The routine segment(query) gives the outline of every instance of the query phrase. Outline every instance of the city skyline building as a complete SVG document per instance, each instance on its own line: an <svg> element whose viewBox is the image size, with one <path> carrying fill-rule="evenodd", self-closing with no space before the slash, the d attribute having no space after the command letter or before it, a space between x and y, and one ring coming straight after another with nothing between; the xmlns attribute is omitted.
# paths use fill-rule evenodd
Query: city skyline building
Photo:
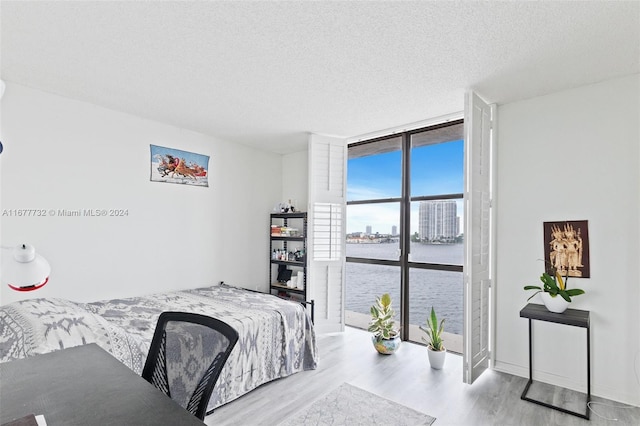
<svg viewBox="0 0 640 426"><path fill-rule="evenodd" d="M433 200L431 201L421 201L419 205L419 238L421 242L430 243L454 243L459 232L459 220L457 216L457 203L453 200Z"/></svg>

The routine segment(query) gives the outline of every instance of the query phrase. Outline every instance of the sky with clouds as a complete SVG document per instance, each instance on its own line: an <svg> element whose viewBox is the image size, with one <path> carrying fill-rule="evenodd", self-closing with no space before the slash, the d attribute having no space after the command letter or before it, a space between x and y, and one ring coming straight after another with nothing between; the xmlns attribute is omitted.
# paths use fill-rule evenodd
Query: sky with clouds
<svg viewBox="0 0 640 426"><path fill-rule="evenodd" d="M463 140L424 146L411 149L411 196L419 196L458 193L463 193L464 145ZM347 175L347 201L393 198L401 196L401 151L393 152L362 157L348 160ZM399 227L400 218L399 203L384 203L386 204L354 205L347 207L347 233L365 232L367 226L371 226L373 233L378 232L384 234L391 233L393 225ZM411 211L411 233L417 232L418 212L419 202L413 202ZM462 221L463 207L462 200L458 200L458 214Z"/></svg>

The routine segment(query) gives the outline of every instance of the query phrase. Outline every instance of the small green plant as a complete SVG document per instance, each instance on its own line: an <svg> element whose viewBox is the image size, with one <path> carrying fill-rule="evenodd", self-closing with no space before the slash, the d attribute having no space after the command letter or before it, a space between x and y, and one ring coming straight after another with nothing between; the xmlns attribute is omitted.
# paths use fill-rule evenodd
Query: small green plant
<svg viewBox="0 0 640 426"><path fill-rule="evenodd" d="M553 297L559 295L568 302L571 302L571 297L586 293L581 289L576 288L574 289L568 289L566 285L568 281L568 271L564 280L558 271L554 268L549 268L549 271L542 274L540 279L543 284L543 287L531 285L524 286L524 290L538 290L526 300L529 300L537 294L541 292L547 292Z"/></svg>
<svg viewBox="0 0 640 426"><path fill-rule="evenodd" d="M421 338L432 350L436 351L440 351L444 350L443 341L441 335L444 329L444 325L445 319L442 319L438 325L437 317L434 309L432 306L430 316L426 319L426 328L420 325L420 329L426 333L429 339Z"/></svg>
<svg viewBox="0 0 640 426"><path fill-rule="evenodd" d="M377 340L394 338L398 335L398 331L394 327L394 317L395 313L392 307L392 300L389 294L385 293L380 297L376 297L376 303L372 305L370 310L372 318L369 324L368 331L373 333Z"/></svg>

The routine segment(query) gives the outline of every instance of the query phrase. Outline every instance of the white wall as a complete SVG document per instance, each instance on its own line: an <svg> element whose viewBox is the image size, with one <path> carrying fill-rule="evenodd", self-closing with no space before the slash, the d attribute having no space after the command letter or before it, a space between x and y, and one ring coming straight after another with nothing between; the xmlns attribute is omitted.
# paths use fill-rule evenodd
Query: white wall
<svg viewBox="0 0 640 426"><path fill-rule="evenodd" d="M283 201L287 201L290 199L297 204L296 209L300 211L308 211L308 152L305 148L305 150L294 153L283 155L282 160L282 187Z"/></svg>
<svg viewBox="0 0 640 426"><path fill-rule="evenodd" d="M186 130L8 83L2 102L2 140L5 149L1 157L1 210L6 211L13 209L128 209L127 217L1 217L2 246L11 246L24 242L32 243L52 266L50 283L34 293L17 293L2 287L0 294L2 304L24 297L61 297L81 301L128 296L208 285L221 281L249 288L266 290L268 283L268 214L282 195L281 157ZM150 143L210 155L208 188L150 182Z"/></svg>
<svg viewBox="0 0 640 426"><path fill-rule="evenodd" d="M640 364L640 284L640 223L640 108L639 104L640 76L634 75L498 107L498 142L496 326L496 369L524 376L528 376L527 320L518 317L531 292L522 290L525 284L539 284L543 254L543 221L588 220L591 279L569 279L569 286L583 288L587 293L573 299L572 308L590 310L592 333L592 394L640 406ZM586 391L586 346L584 329L545 323L535 321L534 326L534 378L576 389Z"/></svg>

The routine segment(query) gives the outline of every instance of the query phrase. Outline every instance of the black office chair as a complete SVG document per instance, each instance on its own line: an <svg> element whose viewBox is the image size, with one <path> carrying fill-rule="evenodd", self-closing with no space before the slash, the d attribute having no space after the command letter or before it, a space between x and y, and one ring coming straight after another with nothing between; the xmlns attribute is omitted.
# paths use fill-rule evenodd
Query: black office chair
<svg viewBox="0 0 640 426"><path fill-rule="evenodd" d="M224 322L214 318L199 314L180 312L162 312L159 318L142 374L142 377L155 386L201 420L205 417L208 403L219 375L238 339L237 331Z"/></svg>

